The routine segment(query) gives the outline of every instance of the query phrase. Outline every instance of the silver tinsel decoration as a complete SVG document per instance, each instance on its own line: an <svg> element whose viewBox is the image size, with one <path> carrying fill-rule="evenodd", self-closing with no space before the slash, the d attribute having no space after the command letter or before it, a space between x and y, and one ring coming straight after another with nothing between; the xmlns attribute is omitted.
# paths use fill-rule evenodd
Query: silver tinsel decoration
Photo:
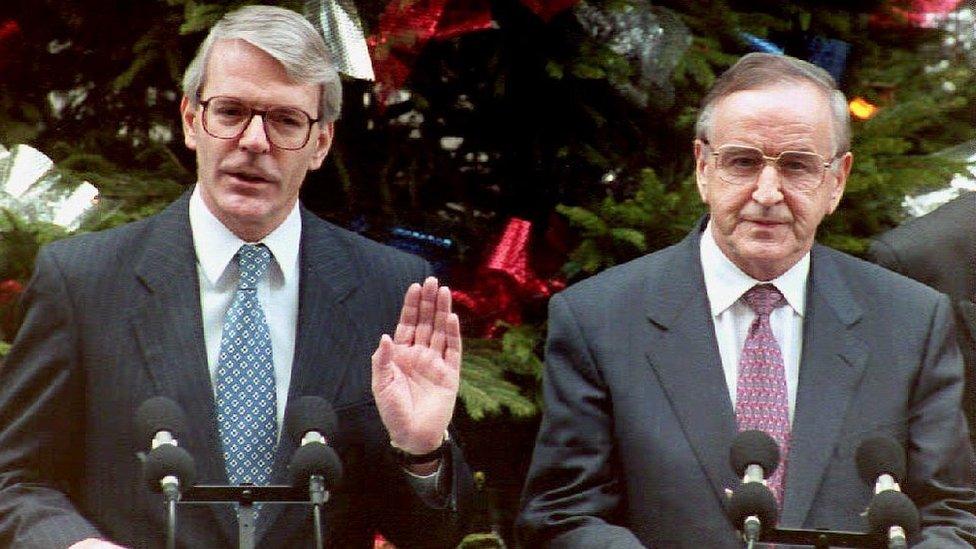
<svg viewBox="0 0 976 549"><path fill-rule="evenodd" d="M640 107L646 107L652 100L665 106L674 103L674 92L671 76L679 61L691 43L690 32L677 15L666 8L653 6L646 0L637 0L608 9L599 7L582 0L573 8L575 17L586 32L593 38L604 43L614 52L624 57L634 69L629 82L615 83L618 93Z"/></svg>
<svg viewBox="0 0 976 549"><path fill-rule="evenodd" d="M0 207L30 222L43 222L56 224L70 231L76 230L88 214L92 212L96 204L98 192L96 188L88 182L72 187L66 184L50 159L39 151L27 145L19 144L8 150L0 144Z"/></svg>
<svg viewBox="0 0 976 549"><path fill-rule="evenodd" d="M306 0L305 7L306 17L318 28L322 31L326 46L338 72L354 78L373 81L375 78L372 63L366 41L364 30L353 0Z"/></svg>

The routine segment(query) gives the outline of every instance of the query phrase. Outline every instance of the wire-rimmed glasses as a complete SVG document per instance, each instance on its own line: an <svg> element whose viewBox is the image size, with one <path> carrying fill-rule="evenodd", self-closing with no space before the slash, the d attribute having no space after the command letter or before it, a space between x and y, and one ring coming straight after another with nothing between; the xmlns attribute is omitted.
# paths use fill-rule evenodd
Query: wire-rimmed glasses
<svg viewBox="0 0 976 549"><path fill-rule="evenodd" d="M775 157L765 155L761 150L748 146L728 144L717 148L710 153L716 160L716 172L720 179L732 185L750 185L756 181L767 163L772 163L780 177L784 186L803 191L815 190L823 183L826 171L837 157L829 160L817 153L805 151L783 151Z"/></svg>
<svg viewBox="0 0 976 549"><path fill-rule="evenodd" d="M237 98L226 96L215 96L208 99L199 101L203 108L202 122L204 130L211 136L221 139L235 139L242 135L255 115L262 116L264 130L269 143L280 149L295 150L303 148L309 140L312 124L320 120L295 107L277 106L262 110L253 108Z"/></svg>

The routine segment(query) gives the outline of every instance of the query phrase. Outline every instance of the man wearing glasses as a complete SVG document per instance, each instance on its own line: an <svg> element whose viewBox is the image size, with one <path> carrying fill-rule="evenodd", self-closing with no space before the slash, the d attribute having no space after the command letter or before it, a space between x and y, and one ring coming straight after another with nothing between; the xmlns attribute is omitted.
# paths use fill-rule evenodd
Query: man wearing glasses
<svg viewBox="0 0 976 549"><path fill-rule="evenodd" d="M287 464L301 442L284 428L300 396L319 396L330 402L339 417L334 432L323 433L343 461L344 480L333 479L323 525L329 547L372 547L376 531L402 547L454 547L460 538L470 479L460 452L447 435L458 389L461 342L448 288L439 285L425 261L369 241L320 220L299 205L298 194L307 172L319 168L330 149L341 96L338 77L316 30L298 14L281 8L253 6L228 14L215 25L185 73L181 116L186 146L197 153L198 179L194 188L158 215L120 228L56 243L41 251L25 299L26 317L0 378L0 547L74 547L163 546L167 508L143 478L139 453L149 449L132 424L136 409L150 397L165 396L176 402L189 418L186 432L176 434L178 444L196 460L197 484L289 484ZM239 518L232 505L179 505L176 546L206 548L238 546ZM310 547L314 538L311 506L265 503L257 511L255 543L261 547Z"/></svg>
<svg viewBox="0 0 976 549"><path fill-rule="evenodd" d="M908 477L900 486L921 510L921 532L910 540L927 547L972 547L976 542L973 454L960 406L963 387L962 365L953 335L952 310L946 298L920 284L814 243L817 225L838 206L852 165L846 100L826 71L791 57L750 53L720 77L703 102L694 143L698 189L710 212L682 242L581 282L551 299L544 388L545 408L517 526L525 546L592 547L742 547L741 526L726 518L727 492L741 483L729 463L730 447L738 431L764 430L778 445L781 459L768 481L782 527L867 532L865 511L875 487L860 480L854 454L863 439L891 436L907 450Z"/></svg>

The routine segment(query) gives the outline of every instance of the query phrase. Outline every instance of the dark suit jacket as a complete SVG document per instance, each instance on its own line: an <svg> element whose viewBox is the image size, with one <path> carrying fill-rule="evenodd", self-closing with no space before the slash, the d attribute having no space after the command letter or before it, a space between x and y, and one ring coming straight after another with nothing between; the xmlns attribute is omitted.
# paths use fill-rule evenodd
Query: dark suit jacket
<svg viewBox="0 0 976 549"><path fill-rule="evenodd" d="M178 443L195 457L199 484L227 484L204 345L197 272L189 222L188 193L157 216L111 230L57 242L41 250L24 299L26 318L0 375L0 546L55 548L98 534L131 547L163 546L166 515L159 495L150 492L143 481L138 453L150 442L138 439L131 419L142 401L157 394L172 398L186 411L190 426ZM374 528L402 547L455 545L470 483L468 472L456 447L446 473L454 480L446 509L432 509L422 503L389 456L389 441L370 392L370 357L382 333L392 333L407 285L428 275L430 267L420 259L380 245L326 223L303 209L300 260L300 302L289 402L301 395L321 395L335 406L340 424L332 442L345 466L344 481L328 502L325 531L331 547L371 547ZM205 548L237 546L237 519L232 505L179 505L179 546ZM257 540L260 547L311 547L312 524L309 506L266 504L258 515ZM286 466L297 444L287 433L282 433L273 470L273 483L287 484Z"/></svg>
<svg viewBox="0 0 976 549"><path fill-rule="evenodd" d="M967 389L964 398L964 406L970 426L976 422L976 192L963 192L960 196L926 215L907 221L898 227L879 236L872 244L868 255L876 263L928 285L948 295L953 302L956 314L958 342L963 354L966 366Z"/></svg>
<svg viewBox="0 0 976 549"><path fill-rule="evenodd" d="M741 547L742 543L726 513L726 491L740 484L729 463L729 448L737 429L711 320L699 255L700 232L704 223L679 244L612 269L573 286L551 300L544 386L545 410L527 482L518 529L526 546L593 547ZM907 278L818 245L812 252L798 390L780 526L865 531L868 524L861 516L874 490L859 478L853 456L861 440L877 433L893 436L909 449L909 478L903 487L921 508L928 547L968 546L976 540L973 456L959 403L962 391L962 366L953 338L950 307L945 297Z"/></svg>

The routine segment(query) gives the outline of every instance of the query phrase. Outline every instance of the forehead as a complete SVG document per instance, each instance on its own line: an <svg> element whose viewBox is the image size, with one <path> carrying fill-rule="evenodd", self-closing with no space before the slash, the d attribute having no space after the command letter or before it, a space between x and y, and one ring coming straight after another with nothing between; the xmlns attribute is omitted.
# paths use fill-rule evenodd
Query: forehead
<svg viewBox="0 0 976 549"><path fill-rule="evenodd" d="M267 53L244 40L234 39L232 40L217 40L210 51L201 95L205 98L220 95L236 97L256 105L282 105L298 107L314 114L318 111L316 107L319 93L318 86L297 82L289 77L283 65Z"/></svg>
<svg viewBox="0 0 976 549"><path fill-rule="evenodd" d="M714 109L711 140L718 146L731 143L755 146L769 153L785 150L808 150L818 152L826 156L831 153L833 120L827 96L824 92L807 84L784 83L758 89L738 91L719 100Z"/></svg>

